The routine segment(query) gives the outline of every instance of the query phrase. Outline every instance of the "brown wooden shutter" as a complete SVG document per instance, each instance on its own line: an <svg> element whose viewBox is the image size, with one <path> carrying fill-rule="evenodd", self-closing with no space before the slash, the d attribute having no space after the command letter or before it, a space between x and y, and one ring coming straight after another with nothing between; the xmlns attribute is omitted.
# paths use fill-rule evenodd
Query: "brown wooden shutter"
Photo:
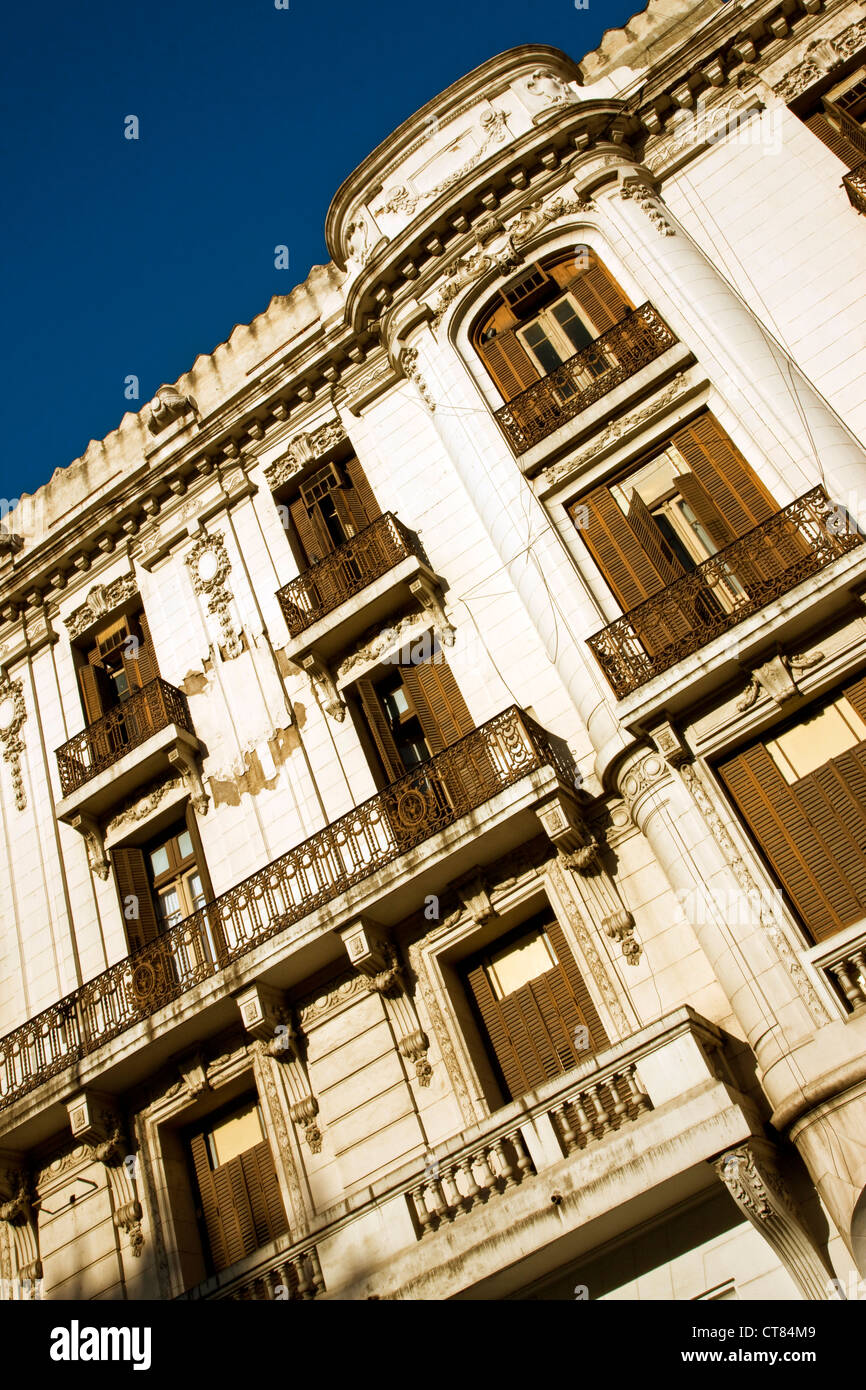
<svg viewBox="0 0 866 1390"><path fill-rule="evenodd" d="M361 679L355 685L363 710L366 724L370 731L383 764L387 782L392 782L403 776L406 770L398 752L390 727L372 683L368 680Z"/></svg>
<svg viewBox="0 0 866 1390"><path fill-rule="evenodd" d="M288 1226L276 1176L274 1161L267 1140L263 1141L240 1156L241 1163L253 1218L258 1246L263 1245L285 1231Z"/></svg>
<svg viewBox="0 0 866 1390"><path fill-rule="evenodd" d="M134 951L157 937L159 929L143 852L135 847L120 847L111 851L115 875L130 952ZM131 896L138 898L138 919L125 917L126 899Z"/></svg>
<svg viewBox="0 0 866 1390"><path fill-rule="evenodd" d="M628 522L645 552L649 555L654 567L667 585L684 575L685 570L670 548L655 522L654 518L640 495L635 488L629 503Z"/></svg>
<svg viewBox="0 0 866 1390"><path fill-rule="evenodd" d="M142 686L159 677L160 673L146 615L142 611L138 616L141 639L141 644L139 648L138 664L141 682Z"/></svg>
<svg viewBox="0 0 866 1390"><path fill-rule="evenodd" d="M532 1087L532 1083L527 1081L524 1069L512 1044L507 1023L488 981L484 965L480 964L468 973L467 983L476 1004L487 1039L505 1084L507 1098L519 1096Z"/></svg>
<svg viewBox="0 0 866 1390"><path fill-rule="evenodd" d="M805 126L835 155L840 159L849 171L864 161L864 156L850 140L832 124L824 113L815 113L805 119Z"/></svg>
<svg viewBox="0 0 866 1390"><path fill-rule="evenodd" d="M802 802L794 787L787 784L764 746L757 745L722 764L719 769L721 777L763 851L813 937L820 940L862 915L863 910L833 861L831 846L836 834L836 827L823 817L807 785ZM818 819L818 828L809 821L807 805Z"/></svg>
<svg viewBox="0 0 866 1390"><path fill-rule="evenodd" d="M424 734L434 754L473 731L475 726L453 674L441 654L437 651L435 659L412 665L400 665L400 671L413 703Z"/></svg>
<svg viewBox="0 0 866 1390"><path fill-rule="evenodd" d="M861 917L866 911L866 771L863 764L864 751L852 749L837 756L795 784L793 789L810 822L829 849L840 876L852 891Z"/></svg>
<svg viewBox="0 0 866 1390"><path fill-rule="evenodd" d="M478 351L501 393L505 401L509 401L540 379L541 373L527 353L514 330L501 333L484 343L478 343Z"/></svg>
<svg viewBox="0 0 866 1390"><path fill-rule="evenodd" d="M638 541L636 535L613 496L606 487L598 487L581 501L588 511L588 525L580 531L595 560L624 610L628 611L644 600L665 587L665 582Z"/></svg>
<svg viewBox="0 0 866 1390"><path fill-rule="evenodd" d="M362 508L364 523L368 524L377 519L382 513L374 495L373 491L360 462L356 457L351 457L345 465L348 478Z"/></svg>
<svg viewBox="0 0 866 1390"><path fill-rule="evenodd" d="M593 255L590 267L579 273L569 286L569 291L592 322L598 336L623 320L633 307L605 267Z"/></svg>
<svg viewBox="0 0 866 1390"><path fill-rule="evenodd" d="M325 539L320 534L323 528L321 520L314 510L315 525L302 499L298 498L289 504L289 514L308 565L312 565L324 557L334 548L329 536Z"/></svg>
<svg viewBox="0 0 866 1390"><path fill-rule="evenodd" d="M582 1014L582 1020L588 1028L591 1052L599 1051L609 1045L609 1040L584 980L566 940L560 924L556 919L552 919L545 927L573 995Z"/></svg>
<svg viewBox="0 0 866 1390"><path fill-rule="evenodd" d="M691 470L738 538L776 513L778 507L757 476L711 414L705 414L674 434L671 441L683 456Z"/></svg>
<svg viewBox="0 0 866 1390"><path fill-rule="evenodd" d="M87 724L94 724L104 713L99 679L97 674L100 669L90 664L79 666L78 673Z"/></svg>
<svg viewBox="0 0 866 1390"><path fill-rule="evenodd" d="M701 481L692 472L677 475L675 482L679 493L692 509L699 522L703 525L717 549L723 549L736 539L736 533L709 494Z"/></svg>
<svg viewBox="0 0 866 1390"><path fill-rule="evenodd" d="M232 1262L228 1255L220 1213L220 1206L213 1174L210 1165L205 1137L199 1133L191 1139L190 1146L201 1205L203 1219L212 1263L215 1270L219 1271L228 1267Z"/></svg>
<svg viewBox="0 0 866 1390"><path fill-rule="evenodd" d="M843 689L843 693L862 720L866 721L866 676Z"/></svg>
<svg viewBox="0 0 866 1390"><path fill-rule="evenodd" d="M213 1180L218 1200L223 1239L228 1266L236 1263L257 1248L254 1223L243 1175L240 1156L213 1170Z"/></svg>

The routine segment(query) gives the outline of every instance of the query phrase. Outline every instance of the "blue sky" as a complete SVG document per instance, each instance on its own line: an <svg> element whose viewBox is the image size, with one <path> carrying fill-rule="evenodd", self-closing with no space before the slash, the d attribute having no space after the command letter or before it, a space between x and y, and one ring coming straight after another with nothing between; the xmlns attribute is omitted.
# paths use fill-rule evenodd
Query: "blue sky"
<svg viewBox="0 0 866 1390"><path fill-rule="evenodd" d="M441 0L425 5L295 0L279 11L272 0L213 0L208 4L87 0L82 6L45 0L7 9L0 100L4 130L5 245L2 308L8 355L3 375L7 389L0 499L32 490L116 426L126 409L123 381L132 373L140 379L141 403L265 307L273 293L286 293L326 256L322 229L329 201L346 175L407 116L464 73L501 50L527 42L554 44L578 59L639 8L641 0L592 0L580 11L571 0ZM274 246L289 246L290 270L274 269ZM126 116L139 117L139 140L124 139Z"/></svg>

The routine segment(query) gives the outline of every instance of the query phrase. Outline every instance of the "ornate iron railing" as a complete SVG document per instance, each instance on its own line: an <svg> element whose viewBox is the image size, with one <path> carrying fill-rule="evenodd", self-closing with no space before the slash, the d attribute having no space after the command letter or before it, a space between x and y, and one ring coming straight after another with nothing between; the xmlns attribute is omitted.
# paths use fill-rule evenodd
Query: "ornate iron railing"
<svg viewBox="0 0 866 1390"><path fill-rule="evenodd" d="M842 181L852 205L859 213L866 215L866 160L843 177Z"/></svg>
<svg viewBox="0 0 866 1390"><path fill-rule="evenodd" d="M156 732L175 724L190 733L194 732L185 694L158 677L104 715L56 751L62 794L69 795L99 773L112 766Z"/></svg>
<svg viewBox="0 0 866 1390"><path fill-rule="evenodd" d="M678 341L650 303L645 303L547 375L515 397L494 413L515 453L522 454L658 357Z"/></svg>
<svg viewBox="0 0 866 1390"><path fill-rule="evenodd" d="M0 1040L0 1108L210 977L269 938L313 912L541 766L550 766L570 782L574 774L567 754L556 741L517 707L511 707L320 831Z"/></svg>
<svg viewBox="0 0 866 1390"><path fill-rule="evenodd" d="M423 552L416 537L402 525L392 513L386 513L336 550L278 591L277 596L291 636L297 636L349 598L386 573L412 554L424 560Z"/></svg>
<svg viewBox="0 0 866 1390"><path fill-rule="evenodd" d="M842 509L832 507L823 488L816 487L655 595L647 599L589 639L589 645L617 696L623 697L808 578L866 541Z"/></svg>

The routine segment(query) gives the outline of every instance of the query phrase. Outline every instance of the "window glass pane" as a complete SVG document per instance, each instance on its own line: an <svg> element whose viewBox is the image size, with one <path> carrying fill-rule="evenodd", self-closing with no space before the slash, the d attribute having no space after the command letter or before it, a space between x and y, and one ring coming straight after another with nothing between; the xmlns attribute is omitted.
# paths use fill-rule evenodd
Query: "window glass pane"
<svg viewBox="0 0 866 1390"><path fill-rule="evenodd" d="M388 717L392 725L398 723L401 716L408 713L409 708L405 690L400 686L394 690L383 694L382 702Z"/></svg>
<svg viewBox="0 0 866 1390"><path fill-rule="evenodd" d="M208 1137L212 1160L217 1167L221 1166L252 1148L264 1139L257 1101L253 1101L221 1121L210 1130Z"/></svg>
<svg viewBox="0 0 866 1390"><path fill-rule="evenodd" d="M576 352L593 341L592 335L582 322L570 300L566 299L554 305L551 312L556 320L564 330Z"/></svg>
<svg viewBox="0 0 866 1390"><path fill-rule="evenodd" d="M191 837L188 831L184 831L178 837L178 846L181 859L186 858L193 853Z"/></svg>
<svg viewBox="0 0 866 1390"><path fill-rule="evenodd" d="M787 782L791 784L822 766L832 758L866 740L866 726L845 697L841 697L776 738L767 741L766 748Z"/></svg>
<svg viewBox="0 0 866 1390"><path fill-rule="evenodd" d="M150 856L153 874L157 876L167 871L169 867L169 859L166 847L160 846L157 850L153 851Z"/></svg>
<svg viewBox="0 0 866 1390"><path fill-rule="evenodd" d="M489 958L487 972L495 997L501 999L515 991L530 981L546 973L558 963L548 938L542 930L535 930L502 950L493 953Z"/></svg>
<svg viewBox="0 0 866 1390"><path fill-rule="evenodd" d="M524 340L546 373L554 370L561 364L562 358L545 333L543 328L538 322L528 326L523 334Z"/></svg>
<svg viewBox="0 0 866 1390"><path fill-rule="evenodd" d="M158 895L160 914L165 925L171 927L182 920L183 913L178 892L176 886L172 886Z"/></svg>
<svg viewBox="0 0 866 1390"><path fill-rule="evenodd" d="M193 909L197 909L203 905L205 901L205 896L199 874L196 873L189 876L187 880L187 884Z"/></svg>

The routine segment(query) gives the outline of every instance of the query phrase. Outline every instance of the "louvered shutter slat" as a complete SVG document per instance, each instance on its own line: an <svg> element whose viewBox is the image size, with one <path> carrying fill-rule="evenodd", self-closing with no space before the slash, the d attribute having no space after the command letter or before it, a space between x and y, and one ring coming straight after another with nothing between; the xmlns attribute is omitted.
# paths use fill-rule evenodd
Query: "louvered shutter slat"
<svg viewBox="0 0 866 1390"><path fill-rule="evenodd" d="M422 663L402 665L400 669L425 734L434 754L473 731L475 726L452 672L439 651L434 659Z"/></svg>
<svg viewBox="0 0 866 1390"><path fill-rule="evenodd" d="M505 1019L491 988L483 964L469 971L467 982L478 1009L486 1035L505 1084L506 1094L510 1097L516 1097L523 1093L527 1087L523 1073L514 1052Z"/></svg>
<svg viewBox="0 0 866 1390"><path fill-rule="evenodd" d="M701 481L693 473L689 472L678 475L675 480L678 491L692 509L699 522L703 525L717 549L723 549L736 539L736 533L709 494Z"/></svg>
<svg viewBox="0 0 866 1390"><path fill-rule="evenodd" d="M541 375L512 329L500 334L484 343L478 344L478 351L506 402L511 400L539 380Z"/></svg>
<svg viewBox="0 0 866 1390"><path fill-rule="evenodd" d="M406 770L401 759L391 730L372 683L362 679L357 682L355 687L362 705L366 724L371 734L383 764L387 782L395 781L404 774Z"/></svg>
<svg viewBox="0 0 866 1390"><path fill-rule="evenodd" d="M130 953L156 938L159 932L158 920L154 906L143 851L133 847L118 847L111 851L117 885ZM138 918L126 918L125 911L128 897L137 898Z"/></svg>
<svg viewBox="0 0 866 1390"><path fill-rule="evenodd" d="M705 414L673 435L672 442L685 459L690 469L738 538L777 512L777 506L746 461L712 416Z"/></svg>
<svg viewBox="0 0 866 1390"><path fill-rule="evenodd" d="M590 319L595 329L596 335L600 335L623 320L633 307L604 266L593 256L589 267L580 273L569 287L570 292Z"/></svg>
<svg viewBox="0 0 866 1390"><path fill-rule="evenodd" d="M823 113L816 113L806 118L805 125L846 167L850 171L863 161L864 157L851 141L835 127Z"/></svg>
<svg viewBox="0 0 866 1390"><path fill-rule="evenodd" d="M365 472L357 457L351 457L346 464L346 470L352 485L362 505L367 523L376 520L382 513Z"/></svg>
<svg viewBox="0 0 866 1390"><path fill-rule="evenodd" d="M160 674L149 626L145 615L142 611L138 618L141 634L141 643L139 650L138 662L142 684L146 685L151 681L158 678Z"/></svg>
<svg viewBox="0 0 866 1390"><path fill-rule="evenodd" d="M206 1141L203 1135L197 1135L192 1138L190 1145L202 1209L202 1214L213 1266L216 1271L226 1268L231 1262L228 1257L220 1214L219 1202L208 1157Z"/></svg>

